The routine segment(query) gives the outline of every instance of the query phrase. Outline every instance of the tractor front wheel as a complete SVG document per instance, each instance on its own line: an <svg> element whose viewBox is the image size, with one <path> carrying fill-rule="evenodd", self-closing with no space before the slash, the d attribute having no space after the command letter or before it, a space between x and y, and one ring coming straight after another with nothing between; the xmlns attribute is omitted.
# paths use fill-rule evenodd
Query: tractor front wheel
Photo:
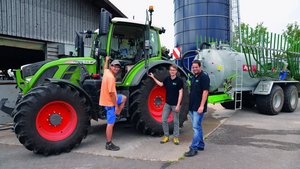
<svg viewBox="0 0 300 169"><path fill-rule="evenodd" d="M54 154L59 154L63 152L69 152L72 148L81 143L82 139L86 136L90 122L88 113L89 109L86 98L83 96L76 90L66 85L51 84L50 83L45 85L34 88L23 97L19 102L14 111L14 127L16 135L19 140L27 149L39 154L49 155Z"/></svg>

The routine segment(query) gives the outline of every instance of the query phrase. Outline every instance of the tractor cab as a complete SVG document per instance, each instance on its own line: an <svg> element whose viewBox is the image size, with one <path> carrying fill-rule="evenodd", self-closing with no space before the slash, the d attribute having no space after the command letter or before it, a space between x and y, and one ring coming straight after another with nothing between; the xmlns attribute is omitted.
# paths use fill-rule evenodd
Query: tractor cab
<svg viewBox="0 0 300 169"><path fill-rule="evenodd" d="M150 15L150 20L148 14L146 21L140 21L132 20L125 18L110 18L112 17L110 13L104 9L101 10L99 30L98 28L96 31L84 31L85 37L93 38L93 45L91 51L91 57L95 59L97 63L97 73L101 76L103 72L104 62L106 56L110 56L111 60L118 60L121 64L121 69L117 77L117 83L121 85L125 83L125 79L133 74L131 71L136 66L140 68L138 65L143 65L147 70L149 59L154 58L161 59L162 57L161 47L159 38L159 34L164 33L165 29L152 25L152 16L153 8L149 9ZM83 53L84 44L82 36L78 33L76 39L76 48L78 54Z"/></svg>
<svg viewBox="0 0 300 169"><path fill-rule="evenodd" d="M134 66L138 65L138 63L154 57L160 57L161 55L160 45L159 38L159 32L160 28L156 27L149 28L149 33L146 28L145 23L135 21L122 18L115 18L111 20L111 29L109 34L100 36L100 51L106 51L106 53L100 52L103 54L109 55L112 60L118 60L121 64L121 69L117 77L117 82L122 82L124 78L128 75L130 71ZM149 49L150 50L146 51L147 46L145 46L146 42L145 35L149 34ZM103 57L104 55L99 57Z"/></svg>

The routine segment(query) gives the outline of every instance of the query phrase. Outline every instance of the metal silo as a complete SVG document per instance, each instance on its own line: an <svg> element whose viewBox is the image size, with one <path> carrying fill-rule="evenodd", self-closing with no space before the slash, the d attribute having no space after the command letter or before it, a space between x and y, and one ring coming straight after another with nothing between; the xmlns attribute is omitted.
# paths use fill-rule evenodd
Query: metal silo
<svg viewBox="0 0 300 169"><path fill-rule="evenodd" d="M212 38L227 42L230 42L231 20L231 9L230 0L174 0L174 9L175 47L181 47L181 53L191 50L197 49L196 45L201 39L208 38Z"/></svg>

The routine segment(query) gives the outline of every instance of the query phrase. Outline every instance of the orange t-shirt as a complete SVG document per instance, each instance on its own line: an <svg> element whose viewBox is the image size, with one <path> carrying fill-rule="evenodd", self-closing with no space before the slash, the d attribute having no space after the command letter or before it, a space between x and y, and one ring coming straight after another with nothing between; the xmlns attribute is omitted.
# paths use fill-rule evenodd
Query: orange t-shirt
<svg viewBox="0 0 300 169"><path fill-rule="evenodd" d="M116 82L116 80L113 74L109 69L105 69L104 72L101 85L101 90L100 94L99 105L104 106L114 106L116 101L117 100L112 100L110 96L110 93L115 93L117 99Z"/></svg>

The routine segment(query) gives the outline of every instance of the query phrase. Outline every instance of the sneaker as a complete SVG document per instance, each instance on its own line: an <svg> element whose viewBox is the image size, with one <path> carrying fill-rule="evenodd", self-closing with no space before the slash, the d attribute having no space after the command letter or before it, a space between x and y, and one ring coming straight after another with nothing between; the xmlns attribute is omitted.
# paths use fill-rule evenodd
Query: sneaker
<svg viewBox="0 0 300 169"><path fill-rule="evenodd" d="M174 137L173 139L173 143L176 145L179 145L179 138L178 137Z"/></svg>
<svg viewBox="0 0 300 169"><path fill-rule="evenodd" d="M161 141L160 142L161 144L165 143L169 141L169 137L167 136L163 136Z"/></svg>
<svg viewBox="0 0 300 169"><path fill-rule="evenodd" d="M106 143L106 150L109 150L116 151L120 150L120 147L115 145L111 142L110 143Z"/></svg>
<svg viewBox="0 0 300 169"><path fill-rule="evenodd" d="M204 148L198 148L198 151L204 151Z"/></svg>
<svg viewBox="0 0 300 169"><path fill-rule="evenodd" d="M197 150L190 149L190 150L183 155L186 157L191 157L196 155L197 154Z"/></svg>

